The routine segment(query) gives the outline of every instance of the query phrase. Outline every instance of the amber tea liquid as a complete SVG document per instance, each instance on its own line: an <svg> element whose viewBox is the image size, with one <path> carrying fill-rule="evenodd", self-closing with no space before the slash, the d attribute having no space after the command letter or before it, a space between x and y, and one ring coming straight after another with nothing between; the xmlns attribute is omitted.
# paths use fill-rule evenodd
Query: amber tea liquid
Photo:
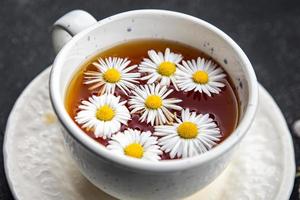
<svg viewBox="0 0 300 200"><path fill-rule="evenodd" d="M130 65L139 64L144 58L148 57L147 51L151 49L164 52L166 48L170 48L172 52L177 53L182 55L184 60L196 59L199 57L212 60L221 67L218 63L198 49L176 42L164 40L152 40L140 40L130 41L113 47L101 52L93 57L81 67L72 80L70 84L66 95L65 106L69 114L76 124L74 119L79 111L78 107L82 100L86 100L93 95L98 95L99 88L92 91L88 89L91 86L83 84L84 78L84 72L90 70L97 70L97 68L91 64L99 58L116 57L127 58L132 61ZM227 73L226 76L225 86L219 94L213 94L211 98L204 94L197 92L184 92L175 90L167 98L175 97L183 100L178 105L184 108L190 108L191 111L195 111L199 114L210 113L210 117L214 119L221 131L222 137L219 143L228 137L233 131L236 128L239 116L239 107L236 94L233 88L229 75ZM139 116L133 113L132 118L128 123L128 127L145 131L149 130L153 132L153 127L144 123L139 122ZM103 145L107 146L107 141L101 138L95 138L95 137L92 131L83 130L87 134ZM124 101L129 99L124 94L116 88L116 96L120 95ZM168 155L164 155L161 159L168 159ZM123 125L121 131L123 131L127 127Z"/></svg>

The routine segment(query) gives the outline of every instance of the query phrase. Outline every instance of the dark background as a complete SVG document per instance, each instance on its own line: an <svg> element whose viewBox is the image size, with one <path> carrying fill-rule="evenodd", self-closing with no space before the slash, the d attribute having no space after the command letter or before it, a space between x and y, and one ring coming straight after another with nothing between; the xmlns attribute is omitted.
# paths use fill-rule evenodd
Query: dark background
<svg viewBox="0 0 300 200"><path fill-rule="evenodd" d="M55 0L0 0L0 123L0 144L2 145L7 117L16 99L29 82L44 69L52 63L54 56L51 44L51 26L55 20L67 12L74 9L82 9L88 11L99 20L111 15L128 10L146 8L155 8L173 10L189 14L205 20L217 26L229 35L238 43L248 56L256 72L259 81L271 94L279 105L293 134L292 125L294 121L300 118L300 1L263 1L213 0L185 1L149 0L145 1L139 0L106 0L75 0L69 1ZM0 200L6 200L13 199L6 181L3 168L3 158L1 153L0 160ZM300 165L300 139L293 135L297 165ZM298 199L298 189L300 181L296 179L295 185L291 199Z"/></svg>

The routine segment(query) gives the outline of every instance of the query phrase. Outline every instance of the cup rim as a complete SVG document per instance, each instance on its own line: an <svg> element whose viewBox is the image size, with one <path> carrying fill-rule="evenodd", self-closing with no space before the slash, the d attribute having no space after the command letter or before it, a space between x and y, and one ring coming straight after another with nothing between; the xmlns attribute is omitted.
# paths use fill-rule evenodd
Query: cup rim
<svg viewBox="0 0 300 200"><path fill-rule="evenodd" d="M133 10L117 14L99 21L94 25L84 30L73 37L61 50L57 55L53 64L50 75L49 87L50 91L50 97L53 108L60 122L65 128L70 136L72 137L84 147L92 153L109 162L117 164L130 169L154 172L168 172L189 169L216 158L233 148L243 137L249 128L255 116L258 100L258 86L256 76L249 60L240 47L225 33L213 25L201 19L185 14L173 11L152 9L143 9L141 10ZM235 129L228 138L212 149L205 153L188 158L173 160L166 160L158 162L151 162L133 158L112 153L87 135L76 125L67 112L59 94L59 79L62 68L62 61L67 53L77 41L91 31L107 23L126 17L134 15L144 15L146 14L151 14L168 16L192 21L203 26L223 38L237 53L243 62L249 81L249 89L248 102L245 113L243 117Z"/></svg>

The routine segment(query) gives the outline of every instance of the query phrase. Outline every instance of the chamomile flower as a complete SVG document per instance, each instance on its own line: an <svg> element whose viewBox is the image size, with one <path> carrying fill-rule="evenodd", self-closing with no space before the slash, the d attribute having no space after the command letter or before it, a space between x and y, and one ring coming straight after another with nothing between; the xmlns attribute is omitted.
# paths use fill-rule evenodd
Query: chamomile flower
<svg viewBox="0 0 300 200"><path fill-rule="evenodd" d="M167 48L164 54L161 52L156 52L153 50L149 50L148 53L149 58L144 58L140 65L139 66L139 72L144 73L148 74L140 79L144 80L148 80L146 83L151 84L157 81L160 81L160 84L169 86L172 81L172 83L177 90L178 90L175 79L177 72L177 67L178 63L182 60L182 55L171 52L169 48Z"/></svg>
<svg viewBox="0 0 300 200"><path fill-rule="evenodd" d="M185 61L182 62L182 65L178 65L178 72L176 77L176 81L179 88L184 91L190 91L194 90L195 92L206 93L209 97L213 93L217 94L221 91L220 87L221 88L225 86L224 82L225 74L221 68L217 68L214 62L208 61L203 58L198 57L197 60Z"/></svg>
<svg viewBox="0 0 300 200"><path fill-rule="evenodd" d="M97 60L100 62L94 62L93 65L97 67L98 71L89 71L85 72L85 79L84 84L91 85L90 90L97 89L95 88L100 88L99 94L107 93L114 94L116 86L117 87L124 92L127 96L127 92L131 92L129 90L135 88L135 84L137 83L141 73L129 73L134 69L138 66L137 65L129 66L131 60L121 58L113 57L109 57L104 60L101 58Z"/></svg>
<svg viewBox="0 0 300 200"><path fill-rule="evenodd" d="M120 132L118 133L112 136L112 137L107 148L113 152L116 153L140 159L143 159L153 161L157 161L161 159L160 156L162 152L157 144L157 137L151 136L151 132L150 131L144 132L139 131L139 130L128 129L123 132L124 133Z"/></svg>
<svg viewBox="0 0 300 200"><path fill-rule="evenodd" d="M116 97L110 94L105 94L101 96L93 96L88 99L88 101L84 100L79 107L80 110L74 120L83 128L87 130L93 130L96 137L101 137L105 139L111 137L111 135L119 131L121 127L121 123L127 125L127 120L131 119L130 114L128 110L125 105L126 101L120 102L120 96Z"/></svg>
<svg viewBox="0 0 300 200"><path fill-rule="evenodd" d="M169 94L173 92L173 90L166 87L168 86L162 86L159 84L155 85L154 83L150 85L143 85L139 87L132 91L132 95L128 103L130 104L129 109L131 109L131 113L141 113L140 121L142 122L146 121L146 123L150 123L151 125L156 124L156 125L165 123L169 123L173 121L174 115L169 109L174 110L181 110L182 108L176 104L182 101L182 100L174 98L165 99Z"/></svg>
<svg viewBox="0 0 300 200"><path fill-rule="evenodd" d="M161 149L166 152L169 153L171 158L180 157L184 158L189 157L196 155L201 154L211 149L221 137L220 130L217 126L215 122L209 116L209 114L202 115L202 114L197 115L196 112L190 112L188 108L184 110L182 110L181 119L176 118L177 123L175 123L172 125L165 125L155 126L155 130L154 135L162 137L158 140L158 144L162 146Z"/></svg>

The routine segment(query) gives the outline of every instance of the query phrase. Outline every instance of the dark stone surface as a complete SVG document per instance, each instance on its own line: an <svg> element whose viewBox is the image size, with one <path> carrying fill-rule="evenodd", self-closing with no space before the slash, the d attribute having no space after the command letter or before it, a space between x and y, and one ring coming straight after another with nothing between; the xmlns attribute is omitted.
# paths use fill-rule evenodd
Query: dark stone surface
<svg viewBox="0 0 300 200"><path fill-rule="evenodd" d="M242 48L248 56L256 71L259 81L273 96L281 108L290 128L294 121L300 117L300 1L248 1L220 0L184 1L176 0L172 1L150 0L146 1L138 0L107 1L99 0L82 1L78 0L67 1L57 0L0 0L0 105L0 143L2 144L6 121L9 113L15 101L21 92L32 79L52 62L54 58L54 54L52 50L50 33L52 23L66 12L75 9L82 9L89 12L99 19L128 10L144 8L158 8L179 11L199 17L217 26L233 38ZM0 199L7 200L12 198L11 194L6 182L3 167L3 157L0 155ZM293 136L297 163L300 164L300 139ZM291 199L298 199L299 180L297 179Z"/></svg>

